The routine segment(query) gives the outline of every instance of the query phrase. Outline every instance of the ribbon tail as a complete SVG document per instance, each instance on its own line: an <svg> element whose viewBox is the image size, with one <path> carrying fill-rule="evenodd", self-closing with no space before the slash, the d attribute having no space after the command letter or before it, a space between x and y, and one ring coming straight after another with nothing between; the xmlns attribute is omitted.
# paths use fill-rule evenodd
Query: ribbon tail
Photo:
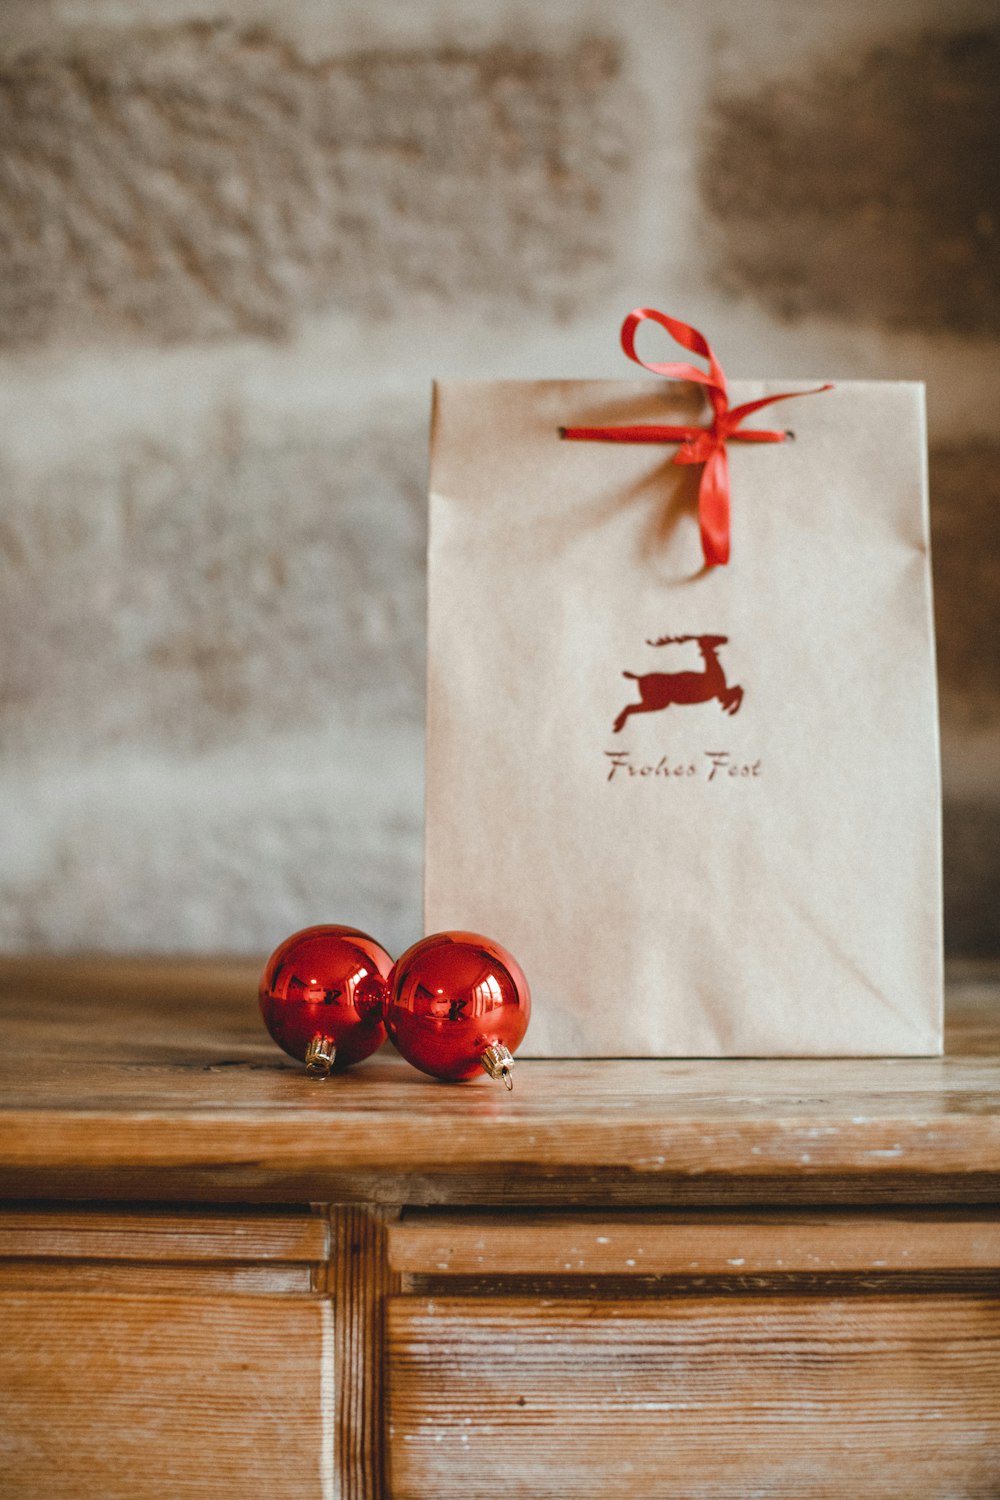
<svg viewBox="0 0 1000 1500"><path fill-rule="evenodd" d="M705 464L699 485L699 522L705 566L727 565L730 554L730 492L728 458L725 447L720 445L709 457Z"/></svg>
<svg viewBox="0 0 1000 1500"><path fill-rule="evenodd" d="M730 421L734 426L745 417L772 404L813 394L819 394L824 393L834 388L833 383L827 383L818 387L796 392L786 392L770 396L743 404L730 410L729 417Z"/></svg>

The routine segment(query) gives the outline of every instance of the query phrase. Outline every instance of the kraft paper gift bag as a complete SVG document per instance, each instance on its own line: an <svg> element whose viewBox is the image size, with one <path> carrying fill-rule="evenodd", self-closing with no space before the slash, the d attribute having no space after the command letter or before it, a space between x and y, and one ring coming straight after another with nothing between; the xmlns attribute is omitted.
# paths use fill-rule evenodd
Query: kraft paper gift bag
<svg viewBox="0 0 1000 1500"><path fill-rule="evenodd" d="M710 365L646 365L677 380L444 383L436 386L431 461L425 919L428 931L462 927L491 935L517 954L533 987L534 1011L522 1056L936 1055L942 1039L939 765L929 566L923 387L912 383L847 382L816 392L795 382L727 381L701 334L643 309L626 321L622 339L633 358L636 326L651 317ZM753 430L753 407L792 392L802 397L765 413L765 430Z"/></svg>

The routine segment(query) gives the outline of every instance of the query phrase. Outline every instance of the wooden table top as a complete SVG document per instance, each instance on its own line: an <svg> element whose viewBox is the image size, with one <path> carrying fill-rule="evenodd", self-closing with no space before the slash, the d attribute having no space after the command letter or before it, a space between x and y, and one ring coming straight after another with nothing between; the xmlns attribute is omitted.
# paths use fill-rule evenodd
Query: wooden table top
<svg viewBox="0 0 1000 1500"><path fill-rule="evenodd" d="M996 1201L1000 1194L1000 965L958 966L949 977L947 1054L941 1059L521 1061L512 1095L485 1077L467 1085L441 1085L412 1070L388 1048L347 1074L316 1082L272 1044L258 1019L255 963L181 960L15 958L0 960L0 1194L17 1199L92 1198L131 1200L605 1203L641 1204L788 1201Z"/></svg>

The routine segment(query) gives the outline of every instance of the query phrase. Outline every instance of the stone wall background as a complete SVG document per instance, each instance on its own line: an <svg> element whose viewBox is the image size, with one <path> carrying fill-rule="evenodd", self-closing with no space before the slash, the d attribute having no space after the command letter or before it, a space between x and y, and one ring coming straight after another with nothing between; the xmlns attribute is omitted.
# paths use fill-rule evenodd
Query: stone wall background
<svg viewBox="0 0 1000 1500"><path fill-rule="evenodd" d="M262 952L308 921L340 919L372 929L397 950L419 935L426 436L430 379L438 376L624 376L614 339L623 312L639 302L666 307L711 332L732 375L927 379L946 799L946 915L953 953L1000 951L1000 15L993 0L839 0L825 8L784 0L626 0L615 8L584 0L384 0L379 5L299 0L6 0L0 32L0 946L7 948Z"/></svg>

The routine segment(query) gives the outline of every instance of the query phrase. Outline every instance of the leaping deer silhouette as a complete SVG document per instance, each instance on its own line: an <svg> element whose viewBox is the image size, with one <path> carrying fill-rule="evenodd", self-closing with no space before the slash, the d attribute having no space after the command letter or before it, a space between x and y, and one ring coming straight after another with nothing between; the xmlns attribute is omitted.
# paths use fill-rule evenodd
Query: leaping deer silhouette
<svg viewBox="0 0 1000 1500"><path fill-rule="evenodd" d="M718 699L723 710L731 715L737 714L744 695L742 686L728 684L718 656L719 648L728 643L728 637L715 635L685 636L675 637L665 636L656 640L647 640L646 644L656 647L697 641L705 666L701 672L653 673L642 675L626 671L622 675L638 683L641 702L627 705L614 722L614 732L620 732L631 714L655 712L674 704L694 704Z"/></svg>

